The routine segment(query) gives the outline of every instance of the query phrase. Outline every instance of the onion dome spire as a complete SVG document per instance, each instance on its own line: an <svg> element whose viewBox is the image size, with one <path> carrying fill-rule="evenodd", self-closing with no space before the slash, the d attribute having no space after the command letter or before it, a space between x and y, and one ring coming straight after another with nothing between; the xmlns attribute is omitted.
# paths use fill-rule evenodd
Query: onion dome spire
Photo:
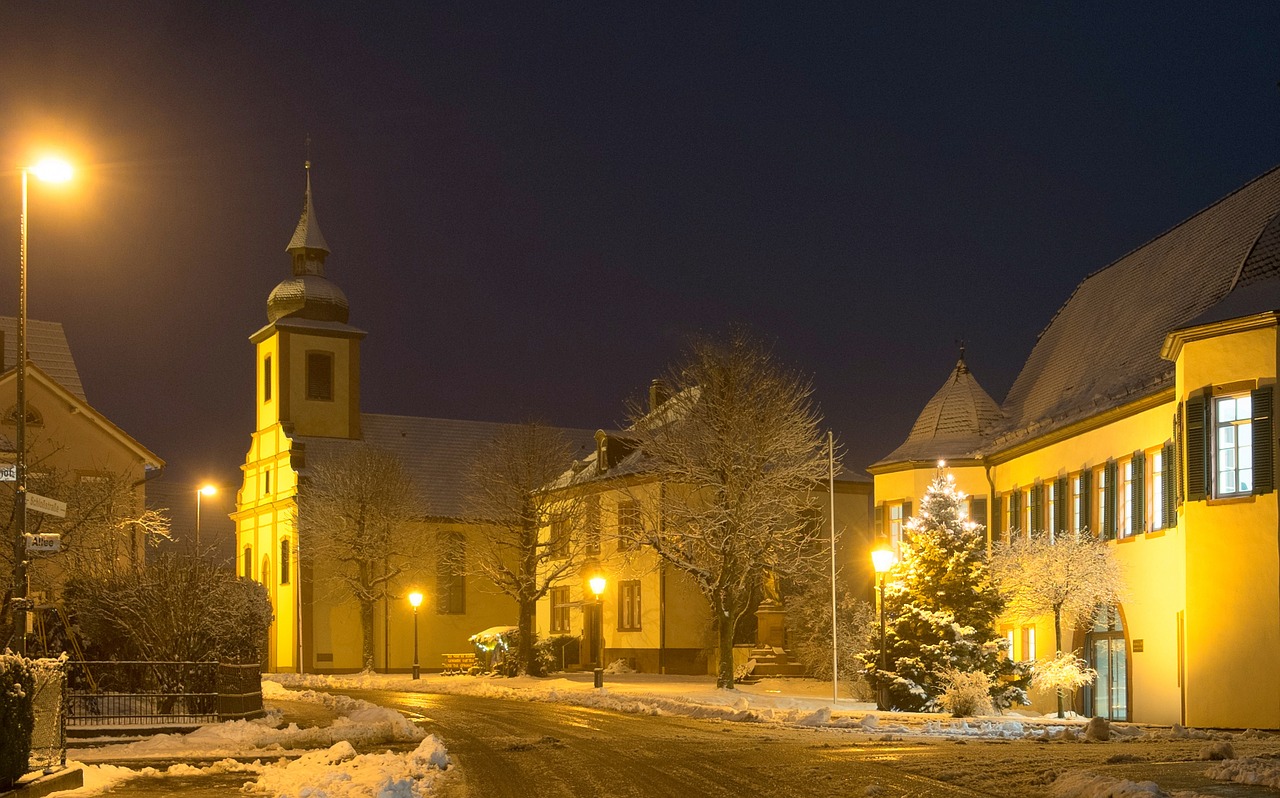
<svg viewBox="0 0 1280 798"><path fill-rule="evenodd" d="M305 162L306 178L306 186L303 212L286 250L293 256L293 273L298 276L306 274L324 276L324 261L330 251L320 230L313 205L310 176L311 163L309 159Z"/></svg>
<svg viewBox="0 0 1280 798"><path fill-rule="evenodd" d="M277 285L268 298L268 319L272 324L285 317L315 321L346 323L349 315L348 301L341 289L324 276L324 263L330 251L319 229L312 201L310 174L311 163L308 159L305 163L306 173L306 187L303 212L286 250L292 257L292 276Z"/></svg>

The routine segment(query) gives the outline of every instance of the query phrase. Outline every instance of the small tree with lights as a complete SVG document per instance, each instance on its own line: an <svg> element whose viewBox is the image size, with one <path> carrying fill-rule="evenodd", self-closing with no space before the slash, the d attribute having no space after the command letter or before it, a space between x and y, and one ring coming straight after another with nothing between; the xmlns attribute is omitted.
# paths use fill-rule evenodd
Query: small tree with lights
<svg viewBox="0 0 1280 798"><path fill-rule="evenodd" d="M940 708L939 700L947 688L947 673L982 673L987 677L993 707L1002 708L1026 702L1026 688L1030 675L1026 667L1001 654L1007 644L994 630L1004 603L989 574L983 525L968 520L964 494L956 487L953 477L940 471L922 498L919 514L906 521L901 564L886 591L885 610L888 617L885 640L888 670L879 669L880 635L876 630L870 648L861 654L867 680L877 689L884 688L892 708L908 711L932 711Z"/></svg>

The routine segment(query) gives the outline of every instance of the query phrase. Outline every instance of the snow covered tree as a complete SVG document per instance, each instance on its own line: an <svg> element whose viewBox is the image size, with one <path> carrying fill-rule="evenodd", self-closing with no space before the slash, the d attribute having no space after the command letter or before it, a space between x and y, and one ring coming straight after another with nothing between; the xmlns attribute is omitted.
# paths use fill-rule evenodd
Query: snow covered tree
<svg viewBox="0 0 1280 798"><path fill-rule="evenodd" d="M825 574L799 585L797 592L787 592L786 618L788 647L813 677L822 680L831 680L833 671L831 591L829 576ZM858 655L869 647L872 628L876 623L874 610L869 602L856 598L842 581L837 583L836 643L838 647L839 683L855 697L866 692L862 663Z"/></svg>
<svg viewBox="0 0 1280 798"><path fill-rule="evenodd" d="M375 605L387 595L388 588L403 571L411 557L422 554L423 536L414 523L425 514L418 504L415 487L395 454L366 444L356 444L336 456L323 458L304 471L304 484L298 494L297 524L300 554L316 567L316 574L336 595L353 598L359 603L362 635L362 664L368 670L374 666Z"/></svg>
<svg viewBox="0 0 1280 798"><path fill-rule="evenodd" d="M517 665L520 672L533 673L537 602L545 597L554 584L581 566L592 541L583 533L587 515L587 502L569 490L555 491L555 482L573 465L574 447L558 429L532 422L505 427L478 454L469 478L468 509L470 516L489 525L488 531L475 542L472 567L518 605Z"/></svg>
<svg viewBox="0 0 1280 798"><path fill-rule="evenodd" d="M1111 546L1086 531L1079 534L1038 535L1016 539L993 549L991 560L992 576L997 588L1006 599L1006 613L1027 622L1051 613L1054 619L1055 654L1062 655L1062 630L1064 623L1070 627L1091 617L1100 606L1110 607L1122 600L1125 588L1121 568ZM1058 717L1064 716L1063 693L1058 689Z"/></svg>
<svg viewBox="0 0 1280 798"><path fill-rule="evenodd" d="M906 521L901 561L886 592L885 609L888 618L886 634L887 671L879 669L879 631L875 631L872 647L861 654L868 680L874 687L886 689L891 706L908 711L935 711L947 686L946 674L955 671L988 675L992 702L997 709L1026 701L1025 688L1030 676L1024 668L1001 654L1006 642L996 632L995 625L1004 605L988 571L984 527L967 519L964 494L957 489L953 477L939 473L924 494L919 514Z"/></svg>
<svg viewBox="0 0 1280 798"><path fill-rule="evenodd" d="M660 558L692 579L710 604L718 636L717 687L734 689L733 649L737 627L769 575L782 582L822 562L827 552L814 542L822 532L808 511L818 503L814 490L825 482L828 467L825 437L819 432L820 417L812 403L810 383L781 367L767 350L741 332L721 342L703 340L692 345L688 357L667 379L675 393L655 410L634 408L632 434L648 459L648 468L663 484L660 523L645 522L641 538Z"/></svg>

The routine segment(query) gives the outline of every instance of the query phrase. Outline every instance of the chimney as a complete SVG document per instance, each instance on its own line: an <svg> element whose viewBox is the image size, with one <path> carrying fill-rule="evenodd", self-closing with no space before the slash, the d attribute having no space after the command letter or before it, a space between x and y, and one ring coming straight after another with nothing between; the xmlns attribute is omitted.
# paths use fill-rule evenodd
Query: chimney
<svg viewBox="0 0 1280 798"><path fill-rule="evenodd" d="M651 412L656 410L671 397L670 389L662 379L653 379L649 389L649 410Z"/></svg>

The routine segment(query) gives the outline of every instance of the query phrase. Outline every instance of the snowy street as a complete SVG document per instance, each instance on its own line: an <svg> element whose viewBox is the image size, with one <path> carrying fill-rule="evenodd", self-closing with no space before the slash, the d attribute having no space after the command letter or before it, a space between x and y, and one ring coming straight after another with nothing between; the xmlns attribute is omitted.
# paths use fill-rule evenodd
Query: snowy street
<svg viewBox="0 0 1280 798"><path fill-rule="evenodd" d="M1046 796L1050 798L1242 796L1278 796L1280 790L1231 782L1280 783L1280 737L1271 734L1114 725L1108 742L1084 742L1082 722L1009 715L963 721L932 715L874 712L870 706L842 700L832 713L828 685L808 680L771 680L731 693L713 690L705 679L614 674L599 693L584 675L549 679L430 677L415 683L403 676L279 677L315 689L294 691L266 681L267 702L278 710L272 722L220 724L189 735L164 735L128 744L74 750L70 758L89 763L84 790L60 795L213 796L246 787L246 794L324 798L379 795L388 798L591 795L679 796L706 795Z"/></svg>

